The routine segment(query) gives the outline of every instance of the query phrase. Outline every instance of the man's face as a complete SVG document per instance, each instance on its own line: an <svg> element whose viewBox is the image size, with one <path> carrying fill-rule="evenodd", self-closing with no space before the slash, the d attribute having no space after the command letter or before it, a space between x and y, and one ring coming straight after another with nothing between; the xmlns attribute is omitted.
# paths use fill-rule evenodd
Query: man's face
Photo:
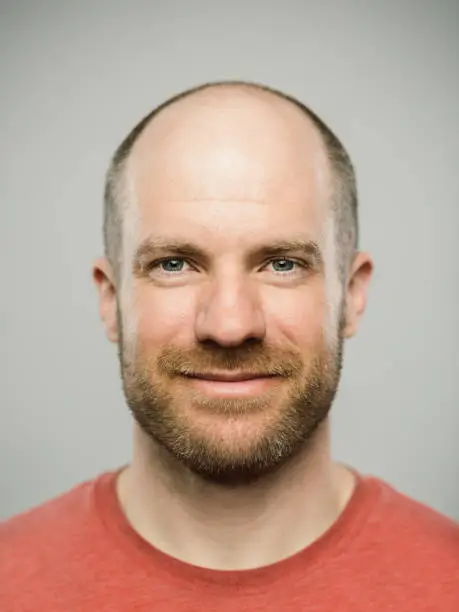
<svg viewBox="0 0 459 612"><path fill-rule="evenodd" d="M193 472L212 482L242 484L274 471L304 450L330 409L339 381L342 357L343 296L336 272L330 214L328 169L319 138L304 118L283 102L239 96L228 101L206 97L188 103L188 109L173 106L152 123L136 145L128 174L135 203L125 217L124 272L118 295L119 348L124 389L128 405L142 431Z"/></svg>

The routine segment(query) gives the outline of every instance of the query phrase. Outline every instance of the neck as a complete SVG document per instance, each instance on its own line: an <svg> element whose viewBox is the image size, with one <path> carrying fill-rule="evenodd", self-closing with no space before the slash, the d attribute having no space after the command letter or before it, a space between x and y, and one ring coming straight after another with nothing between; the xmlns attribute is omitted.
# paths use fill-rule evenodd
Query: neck
<svg viewBox="0 0 459 612"><path fill-rule="evenodd" d="M128 521L143 538L164 553L191 564L218 570L248 569L271 564L298 552L318 538L332 525L344 508L354 489L354 475L345 467L332 461L330 453L330 428L328 418L319 429L305 452L277 473L275 477L251 486L229 489L203 481L185 469L179 469L163 456L163 452L135 425L132 463L120 474L117 485L119 500Z"/></svg>

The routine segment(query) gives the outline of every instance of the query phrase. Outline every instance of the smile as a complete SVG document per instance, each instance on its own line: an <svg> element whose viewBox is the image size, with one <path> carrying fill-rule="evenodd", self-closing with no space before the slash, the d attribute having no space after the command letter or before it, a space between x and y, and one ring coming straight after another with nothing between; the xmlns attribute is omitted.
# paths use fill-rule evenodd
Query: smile
<svg viewBox="0 0 459 612"><path fill-rule="evenodd" d="M195 388L200 390L207 394L222 397L247 397L259 395L268 389L275 382L281 377L263 374L241 373L227 372L229 373L210 373L191 375L185 377Z"/></svg>

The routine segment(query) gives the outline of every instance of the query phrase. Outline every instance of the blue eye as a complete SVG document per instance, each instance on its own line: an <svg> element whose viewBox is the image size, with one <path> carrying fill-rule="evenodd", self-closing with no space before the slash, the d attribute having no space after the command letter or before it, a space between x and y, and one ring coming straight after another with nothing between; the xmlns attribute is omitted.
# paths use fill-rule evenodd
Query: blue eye
<svg viewBox="0 0 459 612"><path fill-rule="evenodd" d="M158 266L160 266L162 270L169 273L172 272L181 272L185 263L183 259L177 258L171 258L167 259L158 262Z"/></svg>
<svg viewBox="0 0 459 612"><path fill-rule="evenodd" d="M278 259L272 261L273 266L276 272L292 272L294 269L295 264L296 266L296 262L289 259Z"/></svg>

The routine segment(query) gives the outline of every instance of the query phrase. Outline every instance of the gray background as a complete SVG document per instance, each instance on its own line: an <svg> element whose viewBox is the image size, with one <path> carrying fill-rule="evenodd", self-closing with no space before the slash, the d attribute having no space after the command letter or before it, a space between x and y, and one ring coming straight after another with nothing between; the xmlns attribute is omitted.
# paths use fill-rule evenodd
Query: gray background
<svg viewBox="0 0 459 612"><path fill-rule="evenodd" d="M154 106L181 89L212 79L241 78L261 81L300 97L330 124L348 147L358 170L361 204L362 247L372 251L377 265L368 311L359 335L348 344L345 370L333 417L334 457L392 482L397 488L451 516L459 518L458 290L458 216L459 2L394 1L170 2L16 2L0 3L0 192L1 364L0 483L1 511L3 518L37 504L106 469L129 462L132 430L120 387L116 351L104 338L90 274L92 260L101 253L102 193L103 177L111 152L129 129Z"/></svg>

